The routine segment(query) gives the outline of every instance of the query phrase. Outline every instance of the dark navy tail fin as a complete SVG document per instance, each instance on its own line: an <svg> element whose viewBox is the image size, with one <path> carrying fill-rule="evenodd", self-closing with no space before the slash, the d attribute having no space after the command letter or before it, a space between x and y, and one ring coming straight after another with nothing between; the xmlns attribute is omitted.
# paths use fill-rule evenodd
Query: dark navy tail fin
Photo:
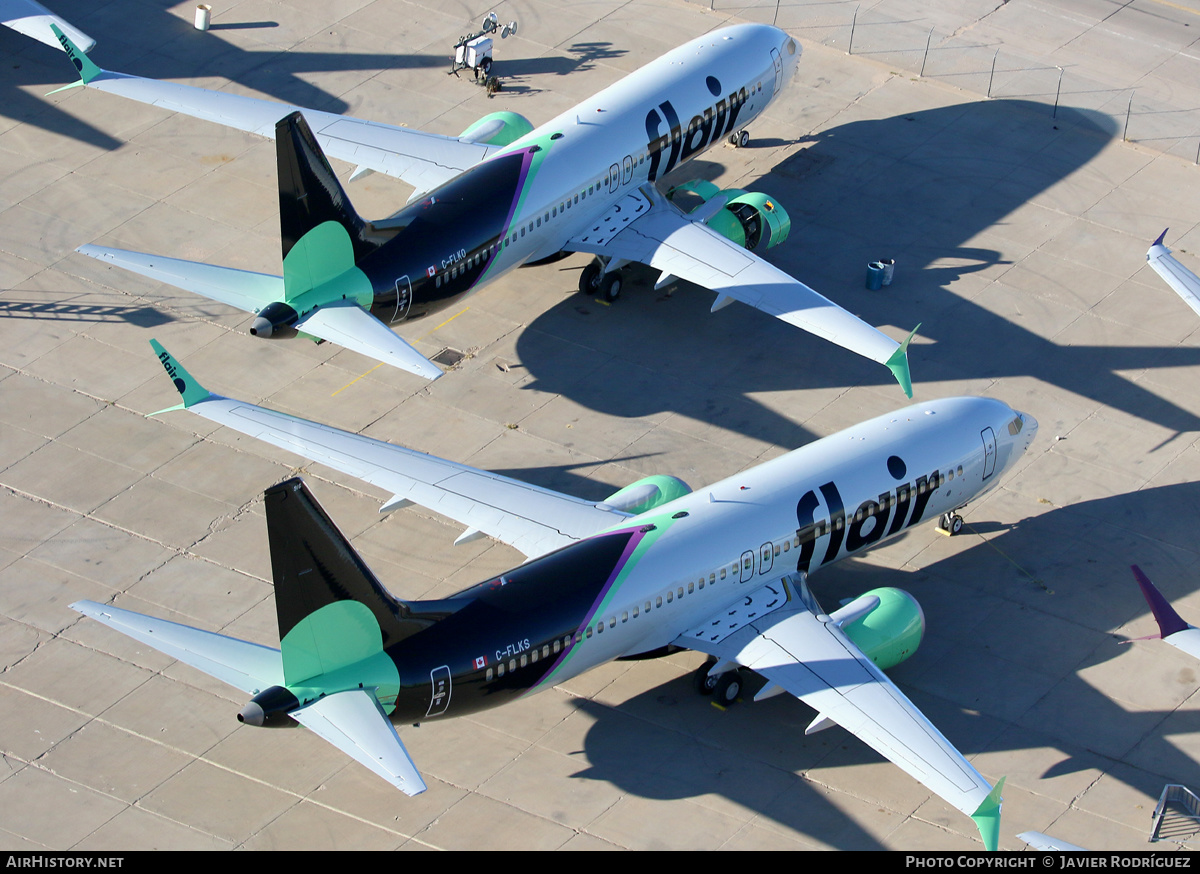
<svg viewBox="0 0 1200 874"><path fill-rule="evenodd" d="M355 211L310 128L300 112L296 111L279 121L276 126L276 136L282 251L285 260L295 245L314 228L331 221L338 223L345 229L353 246L355 262L377 247L365 238L365 223Z"/></svg>
<svg viewBox="0 0 1200 874"><path fill-rule="evenodd" d="M323 510L299 478L292 478L265 491L265 505L280 638L283 642L295 627L321 609L338 602L355 601L369 609L378 623L384 647L415 632L408 605L393 596L384 588Z"/></svg>

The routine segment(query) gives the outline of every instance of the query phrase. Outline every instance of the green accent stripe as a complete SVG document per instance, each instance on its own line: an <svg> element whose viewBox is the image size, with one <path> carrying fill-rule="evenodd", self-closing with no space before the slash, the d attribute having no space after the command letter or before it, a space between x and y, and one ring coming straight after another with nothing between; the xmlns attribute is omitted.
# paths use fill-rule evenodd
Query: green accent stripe
<svg viewBox="0 0 1200 874"><path fill-rule="evenodd" d="M1006 778L1002 777L971 817L975 822L986 850L991 851L996 851L998 846L1003 787Z"/></svg>
<svg viewBox="0 0 1200 874"><path fill-rule="evenodd" d="M59 29L55 24L51 23L50 27L61 44L64 50L80 74L83 83L88 84L105 72L100 68Z"/></svg>
<svg viewBox="0 0 1200 874"><path fill-rule="evenodd" d="M918 324L887 361L886 366L890 369L908 398L913 397L912 384L907 355L909 344L922 325Z"/></svg>
<svg viewBox="0 0 1200 874"><path fill-rule="evenodd" d="M201 385L185 370L157 340L152 339L150 343L167 373L172 379L176 389L182 397L184 409L205 400L212 396L210 392Z"/></svg>

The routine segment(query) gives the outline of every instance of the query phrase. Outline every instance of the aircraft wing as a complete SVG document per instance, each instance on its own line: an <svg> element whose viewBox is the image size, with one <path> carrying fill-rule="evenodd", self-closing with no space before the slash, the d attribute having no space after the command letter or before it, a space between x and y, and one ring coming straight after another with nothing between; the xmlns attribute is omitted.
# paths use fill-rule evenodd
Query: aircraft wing
<svg viewBox="0 0 1200 874"><path fill-rule="evenodd" d="M433 381L443 375L443 371L365 309L349 300L316 309L296 323L296 328L305 333L350 349L373 359L411 372Z"/></svg>
<svg viewBox="0 0 1200 874"><path fill-rule="evenodd" d="M284 682L282 662L279 650L87 600L71 603L71 608L104 624L146 645L251 695Z"/></svg>
<svg viewBox="0 0 1200 874"><path fill-rule="evenodd" d="M0 23L14 30L55 48L62 48L51 28L51 24L55 25L86 53L95 46L95 40L52 12L44 6L32 0L0 0Z"/></svg>
<svg viewBox="0 0 1200 874"><path fill-rule="evenodd" d="M1022 840L1035 850L1046 852L1087 852L1084 848L1052 837L1043 833L1032 831L1025 831L1016 836Z"/></svg>
<svg viewBox="0 0 1200 874"><path fill-rule="evenodd" d="M1138 583L1159 627L1161 640L1200 660L1200 630L1184 621L1138 566L1130 567Z"/></svg>
<svg viewBox="0 0 1200 874"><path fill-rule="evenodd" d="M646 264L661 271L664 276L673 276L718 292L713 311L735 299L890 368L909 398L912 394L907 358L907 343L898 343L779 269L703 224L686 216L650 184L621 199L590 228L572 239L564 248Z"/></svg>
<svg viewBox="0 0 1200 874"><path fill-rule="evenodd" d="M183 408L228 427L390 491L394 496L383 507L384 511L416 503L467 526L460 541L481 532L514 547L528 557L538 556L599 532L629 516L623 512L599 507L594 503L368 437L354 434L209 393L155 340L151 343L183 399Z"/></svg>
<svg viewBox="0 0 1200 874"><path fill-rule="evenodd" d="M1147 251L1147 260L1152 269L1200 316L1200 277L1186 268L1172 255L1170 250L1162 243L1167 231L1165 230Z"/></svg>
<svg viewBox="0 0 1200 874"><path fill-rule="evenodd" d="M91 88L273 139L276 122L295 111L301 111L327 155L401 179L421 194L450 179L497 151L499 147L313 110L289 104L102 70L58 31L54 32L81 72L81 83Z"/></svg>
<svg viewBox="0 0 1200 874"><path fill-rule="evenodd" d="M353 689L322 697L310 704L289 712L290 716L377 774L409 796L424 792L427 788L394 728L373 694L363 689Z"/></svg>
<svg viewBox="0 0 1200 874"><path fill-rule="evenodd" d="M284 299L284 286L282 277L123 250L92 245L78 247L78 252L98 260L248 312L254 313L271 302Z"/></svg>
<svg viewBox="0 0 1200 874"><path fill-rule="evenodd" d="M999 793L1002 782L994 789L864 653L844 633L838 624L818 610L802 584L800 596L772 609L770 600L741 619L725 611L675 640L675 644L745 666L817 710L821 717L841 725L938 795L974 819L987 849L995 849L999 833ZM766 697L773 689L769 686L758 697Z"/></svg>

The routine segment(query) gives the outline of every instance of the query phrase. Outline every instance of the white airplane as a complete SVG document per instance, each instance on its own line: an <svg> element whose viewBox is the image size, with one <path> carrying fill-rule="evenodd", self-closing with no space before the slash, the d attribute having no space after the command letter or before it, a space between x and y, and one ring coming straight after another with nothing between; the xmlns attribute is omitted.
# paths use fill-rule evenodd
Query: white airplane
<svg viewBox="0 0 1200 874"><path fill-rule="evenodd" d="M1191 656L1200 659L1200 629L1192 626L1182 619L1139 567L1135 565L1131 569L1154 616L1160 630L1160 636L1162 640Z"/></svg>
<svg viewBox="0 0 1200 874"><path fill-rule="evenodd" d="M55 48L61 48L60 43L51 27L52 23L84 52L90 51L95 45L95 40L52 12L44 6L34 0L0 0L0 24Z"/></svg>
<svg viewBox="0 0 1200 874"><path fill-rule="evenodd" d="M766 195L732 191L716 194L703 185L682 187L708 201L687 216L655 186L668 172L720 142L746 143L745 127L761 114L791 78L802 51L797 41L775 27L747 24L721 29L683 45L536 129L516 112L492 112L453 138L263 100L104 71L58 34L88 87L278 139L283 260L282 278L102 247L84 246L82 253L257 314L250 333L268 338L296 333L327 340L433 379L442 371L385 326L446 308L514 268L584 251L597 257L582 273L580 289L614 299L622 287L620 268L636 261L660 270L659 286L677 278L717 291L714 311L736 299L887 366L911 398L906 340L900 344L752 253L784 240L791 225L783 209ZM389 219L365 222L355 211L322 152L357 165L351 179L375 170L400 178L416 189L408 205Z"/></svg>
<svg viewBox="0 0 1200 874"><path fill-rule="evenodd" d="M740 696L748 668L768 681L755 700L788 691L818 711L807 734L838 723L974 820L988 849L997 846L1002 783L992 787L882 672L912 654L924 631L923 612L910 595L893 588L876 589L827 615L806 584L810 573L939 516L950 526L958 509L991 489L1024 452L1037 432L1037 421L996 400L958 397L921 404L865 422L695 492L673 476L650 476L597 503L209 393L154 341L186 410L383 488L393 495L380 512L418 503L466 526L457 543L490 535L527 555L526 563L446 600L401 602L382 587L296 479L267 490L266 504L281 644L279 651L84 600L75 609L253 695L238 718L255 726L303 723L407 794L425 787L392 725L473 713L548 688L612 659L656 656L686 648L711 656L697 674L697 687L727 705Z"/></svg>
<svg viewBox="0 0 1200 874"><path fill-rule="evenodd" d="M1200 316L1200 278L1177 260L1163 243L1167 230L1166 228L1147 251L1147 261L1155 272L1167 282L1170 287Z"/></svg>

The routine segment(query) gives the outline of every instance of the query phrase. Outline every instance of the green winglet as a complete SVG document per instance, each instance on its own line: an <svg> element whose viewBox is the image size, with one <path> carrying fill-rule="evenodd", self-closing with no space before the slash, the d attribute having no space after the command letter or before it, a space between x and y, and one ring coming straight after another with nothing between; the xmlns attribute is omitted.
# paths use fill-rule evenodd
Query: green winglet
<svg viewBox="0 0 1200 874"><path fill-rule="evenodd" d="M60 30L55 24L50 24L51 28L59 42L81 76L81 81L49 92L53 94L71 87L76 87L80 84L88 84L105 72L99 67Z"/></svg>
<svg viewBox="0 0 1200 874"><path fill-rule="evenodd" d="M919 323L886 362L886 366L890 369L908 398L911 399L913 395L911 378L907 354L909 344L921 326Z"/></svg>
<svg viewBox="0 0 1200 874"><path fill-rule="evenodd" d="M1002 792L1006 777L1002 777L971 817L974 821L978 829L986 850L991 851L996 851L998 846L1001 808L1002 804Z"/></svg>
<svg viewBox="0 0 1200 874"><path fill-rule="evenodd" d="M151 417L160 413L180 409L185 409L212 396L210 392L198 383L171 355L157 340L152 339L150 343L181 396L183 400L182 404L152 413Z"/></svg>

